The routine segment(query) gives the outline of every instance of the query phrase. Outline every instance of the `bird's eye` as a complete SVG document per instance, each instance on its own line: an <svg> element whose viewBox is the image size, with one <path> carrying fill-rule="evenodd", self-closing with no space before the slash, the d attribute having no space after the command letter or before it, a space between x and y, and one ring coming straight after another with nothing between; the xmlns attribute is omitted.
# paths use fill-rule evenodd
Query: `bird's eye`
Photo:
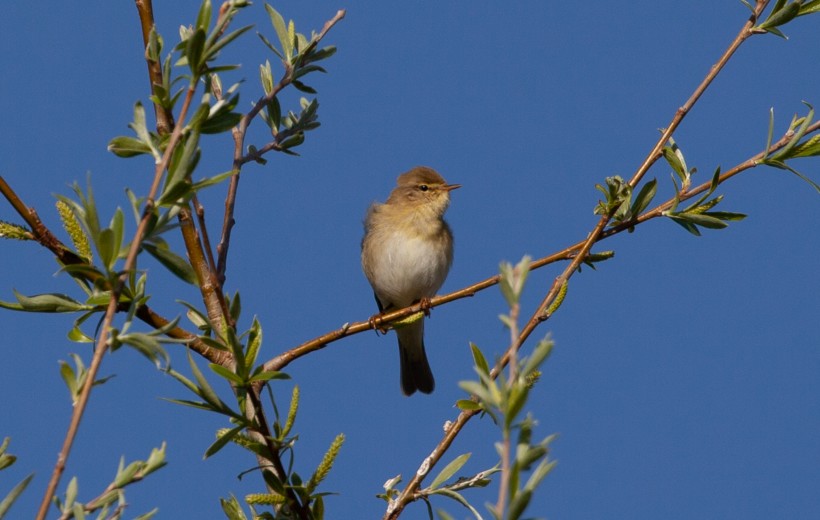
<svg viewBox="0 0 820 520"><path fill-rule="evenodd" d="M422 191L428 191L429 187L425 184L421 184L423 185L419 185L419 189Z"/></svg>

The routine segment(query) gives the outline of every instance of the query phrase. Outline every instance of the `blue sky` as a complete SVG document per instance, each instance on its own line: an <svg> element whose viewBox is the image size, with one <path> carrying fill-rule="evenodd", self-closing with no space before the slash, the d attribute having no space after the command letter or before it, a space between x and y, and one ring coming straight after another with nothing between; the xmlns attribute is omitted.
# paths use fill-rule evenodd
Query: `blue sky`
<svg viewBox="0 0 820 520"><path fill-rule="evenodd" d="M309 135L299 158L271 156L266 166L248 165L240 185L227 288L242 294L245 326L255 314L264 326L266 357L377 311L358 263L362 216L370 202L385 199L398 175L418 163L435 167L449 182L460 183L447 216L456 237L455 263L441 292L449 292L495 274L499 261L544 256L584 238L595 224L596 184L611 175L631 176L663 128L742 26L748 11L739 1L634 2L617 9L611 2L517 2L511 5L445 2L275 5L303 33L319 27L341 7L348 15L327 37L340 51L326 64L329 74L316 78L322 127ZM721 186L723 210L748 213L748 219L696 238L669 221L653 221L597 247L616 250L616 258L573 278L562 309L534 335L551 333L557 344L529 406L539 423L537 435L560 434L551 454L559 463L528 512L547 518L816 518L820 511L820 378L820 330L817 326L818 194L784 171L757 168ZM126 134L135 100L146 102L148 87L136 13L132 2L9 3L0 22L3 85L0 173L58 231L53 193L70 194L69 184L90 175L103 213L128 204L122 189L146 190L153 169L148 159L120 160L105 150L111 137ZM401 396L394 336L354 335L288 367L293 382L275 384L284 400L295 381L302 391L296 466L309 475L336 434L343 431L348 439L324 489L340 493L326 500L330 518L381 518L385 505L375 497L384 481L400 473L408 479L441 436L444 421L454 418L459 381L473 377L468 342L476 342L491 357L503 351L508 335L495 316L507 310L496 288L435 309L426 325L427 349L438 384L433 396ZM222 518L217 498L258 491L259 479L236 477L256 462L233 447L204 462L201 458L222 419L162 401L162 397L188 398L185 389L134 352L124 349L106 358L101 372L117 375L94 393L66 474L80 477L80 500L92 499L112 479L120 456L137 460L167 440L169 466L127 491L130 517L159 506L159 518ZM703 181L720 164L725 170L763 149L771 106L779 136L805 101L820 105L820 75L814 57L820 41L816 15L785 26L789 41L765 34L746 43L674 136ZM0 474L0 495L31 471L37 476L12 511L16 519L33 516L71 414L57 362L75 351L90 359L90 347L65 340L73 317L2 313L4 377L0 378L0 437L10 435L18 463ZM0 299L44 292L77 292L45 251L32 243L2 242ZM244 79L242 107L259 95L258 64L272 58L251 31L223 57L243 66L223 83ZM472 422L445 458L472 451L465 473L491 467L498 431L487 419ZM198 294L146 259L153 306L170 317L183 313L175 298L196 301ZM178 40L178 26L194 21L198 2L156 2L155 14L168 49ZM224 135L206 140L201 171L212 175L230 168L231 139ZM554 265L531 274L522 311L528 316L561 269ZM203 194L212 234L220 224L224 192L219 187ZM243 13L237 23L274 35L260 2ZM671 196L670 167L660 163L648 173L659 180L659 201ZM493 487L466 495L481 509L497 493ZM794 165L819 182L818 161L802 159ZM433 504L465 519L468 511L442 498ZM172 347L174 368L188 371L183 351ZM0 220L18 221L10 207L0 202ZM416 503L404 517L425 518L424 506Z"/></svg>

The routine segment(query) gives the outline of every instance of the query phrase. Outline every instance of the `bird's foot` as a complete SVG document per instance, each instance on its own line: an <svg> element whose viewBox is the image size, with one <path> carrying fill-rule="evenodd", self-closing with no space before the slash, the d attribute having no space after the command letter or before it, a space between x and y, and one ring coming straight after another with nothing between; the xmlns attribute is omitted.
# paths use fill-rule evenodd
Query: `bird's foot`
<svg viewBox="0 0 820 520"><path fill-rule="evenodd" d="M382 314L377 314L370 317L368 321L371 328L375 330L377 334L377 336L380 332L383 336L387 334L388 329L382 326L378 323L381 321Z"/></svg>
<svg viewBox="0 0 820 520"><path fill-rule="evenodd" d="M420 308L426 317L430 317L430 311L432 307L431 301L429 297L423 297L419 302Z"/></svg>

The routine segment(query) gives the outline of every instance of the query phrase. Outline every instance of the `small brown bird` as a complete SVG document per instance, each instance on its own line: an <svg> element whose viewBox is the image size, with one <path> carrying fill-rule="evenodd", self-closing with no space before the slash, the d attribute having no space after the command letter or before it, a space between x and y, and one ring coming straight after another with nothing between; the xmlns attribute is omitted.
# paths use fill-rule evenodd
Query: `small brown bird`
<svg viewBox="0 0 820 520"><path fill-rule="evenodd" d="M445 280L453 259L453 238L451 230L443 218L450 201L449 192L461 186L447 183L436 171L427 167L416 167L398 177L397 185L384 204L374 203L369 208L364 222L365 234L362 243L362 268L372 287L380 313L395 310L433 297ZM417 390L429 394L434 390L435 383L424 348L423 335L424 320L420 319L412 323L396 328L400 352L401 386L403 393L409 396Z"/></svg>

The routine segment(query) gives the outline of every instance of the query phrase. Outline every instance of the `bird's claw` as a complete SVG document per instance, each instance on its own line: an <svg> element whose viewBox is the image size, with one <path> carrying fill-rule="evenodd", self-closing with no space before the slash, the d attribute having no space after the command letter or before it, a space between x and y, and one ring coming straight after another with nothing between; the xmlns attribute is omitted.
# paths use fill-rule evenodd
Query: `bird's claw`
<svg viewBox="0 0 820 520"><path fill-rule="evenodd" d="M378 322L381 321L382 314L377 314L370 317L368 321L370 327L376 331L377 335L380 333L383 335L387 335L387 328L379 326Z"/></svg>
<svg viewBox="0 0 820 520"><path fill-rule="evenodd" d="M420 309L426 317L430 317L430 311L432 307L431 301L429 297L423 297L419 302Z"/></svg>

